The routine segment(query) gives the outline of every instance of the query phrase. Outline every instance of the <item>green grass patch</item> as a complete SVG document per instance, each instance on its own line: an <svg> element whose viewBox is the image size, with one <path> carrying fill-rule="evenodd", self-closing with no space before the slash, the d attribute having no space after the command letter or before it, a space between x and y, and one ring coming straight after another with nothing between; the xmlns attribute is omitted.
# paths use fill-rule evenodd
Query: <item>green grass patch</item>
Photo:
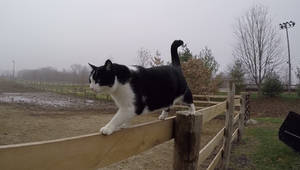
<svg viewBox="0 0 300 170"><path fill-rule="evenodd" d="M251 92L250 95L250 99L255 99L259 98L258 93L254 92Z"/></svg>
<svg viewBox="0 0 300 170"><path fill-rule="evenodd" d="M231 165L232 169L248 169L271 170L300 170L300 154L296 152L287 146L279 140L278 135L279 128L284 119L278 118L258 118L258 125L247 127L244 135L243 140L241 145L236 145L233 149L232 159ZM248 161L241 161L241 156L243 159Z"/></svg>
<svg viewBox="0 0 300 170"><path fill-rule="evenodd" d="M29 87L40 90L52 92L60 94L74 96L91 99L100 100L105 100L110 101L112 100L110 96L103 94L96 93L91 90L88 85L67 84L65 83L56 83L36 82L32 82L18 81L18 83L19 85Z"/></svg>
<svg viewBox="0 0 300 170"><path fill-rule="evenodd" d="M299 97L296 92L291 92L293 93L284 93L280 94L280 96L282 99L289 100L300 99L300 95Z"/></svg>
<svg viewBox="0 0 300 170"><path fill-rule="evenodd" d="M274 98L278 98L289 101L290 100L295 100L300 99L300 95L299 97L296 92L293 92L289 93L285 92L283 93L282 93L278 96L273 97ZM271 98L271 97L263 96L259 96L257 92L252 92L250 95L250 99L266 98Z"/></svg>
<svg viewBox="0 0 300 170"><path fill-rule="evenodd" d="M266 117L262 117L260 118L256 118L257 122L258 120L260 124L265 125L271 123L272 123L272 126L278 127L278 129L283 122L283 119L282 118Z"/></svg>

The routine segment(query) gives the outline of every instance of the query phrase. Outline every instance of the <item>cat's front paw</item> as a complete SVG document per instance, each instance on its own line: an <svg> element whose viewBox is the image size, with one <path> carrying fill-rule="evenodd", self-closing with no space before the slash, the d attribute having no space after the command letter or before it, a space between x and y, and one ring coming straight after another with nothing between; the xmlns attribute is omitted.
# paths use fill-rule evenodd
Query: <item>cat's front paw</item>
<svg viewBox="0 0 300 170"><path fill-rule="evenodd" d="M119 129L124 129L130 126L129 125L128 123L123 123L120 127Z"/></svg>
<svg viewBox="0 0 300 170"><path fill-rule="evenodd" d="M157 118L160 120L165 120L167 117L168 116L162 115L161 115Z"/></svg>
<svg viewBox="0 0 300 170"><path fill-rule="evenodd" d="M100 134L105 135L109 135L113 133L114 131L114 129L110 127L106 126L102 127L100 130Z"/></svg>
<svg viewBox="0 0 300 170"><path fill-rule="evenodd" d="M168 113L163 111L159 117L157 118L160 120L164 120L168 117Z"/></svg>

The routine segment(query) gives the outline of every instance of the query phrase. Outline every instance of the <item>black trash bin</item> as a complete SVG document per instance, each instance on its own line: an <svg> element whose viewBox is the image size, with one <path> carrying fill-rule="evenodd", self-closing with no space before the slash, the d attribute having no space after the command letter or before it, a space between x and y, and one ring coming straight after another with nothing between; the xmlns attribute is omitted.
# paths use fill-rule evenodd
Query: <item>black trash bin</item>
<svg viewBox="0 0 300 170"><path fill-rule="evenodd" d="M294 149L295 151L300 152L300 114L298 114L294 112L290 111L280 128L279 131L279 139L287 145Z"/></svg>

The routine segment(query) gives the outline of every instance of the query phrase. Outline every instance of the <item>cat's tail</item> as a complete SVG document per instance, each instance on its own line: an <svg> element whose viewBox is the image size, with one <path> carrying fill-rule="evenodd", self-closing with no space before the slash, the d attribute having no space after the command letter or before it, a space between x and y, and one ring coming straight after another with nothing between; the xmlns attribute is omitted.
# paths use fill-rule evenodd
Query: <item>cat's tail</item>
<svg viewBox="0 0 300 170"><path fill-rule="evenodd" d="M181 40L176 40L172 43L171 48L171 53L172 61L172 65L176 66L180 66L180 61L177 49L182 45L183 45L183 41Z"/></svg>

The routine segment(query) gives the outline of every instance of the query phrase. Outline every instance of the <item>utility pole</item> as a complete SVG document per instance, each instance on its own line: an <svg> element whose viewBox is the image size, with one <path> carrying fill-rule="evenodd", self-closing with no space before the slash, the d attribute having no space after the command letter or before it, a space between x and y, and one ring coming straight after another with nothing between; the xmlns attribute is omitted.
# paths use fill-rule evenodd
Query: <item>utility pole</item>
<svg viewBox="0 0 300 170"><path fill-rule="evenodd" d="M15 60L12 60L13 66L13 71L12 78L14 81L15 77Z"/></svg>
<svg viewBox="0 0 300 170"><path fill-rule="evenodd" d="M290 53L290 49L289 40L288 29L293 27L295 26L295 22L291 21L287 22L286 22L279 24L280 28L281 29L285 29L286 31L287 41L288 53L288 57L289 73L289 81L288 88L288 92L291 92L291 68Z"/></svg>

